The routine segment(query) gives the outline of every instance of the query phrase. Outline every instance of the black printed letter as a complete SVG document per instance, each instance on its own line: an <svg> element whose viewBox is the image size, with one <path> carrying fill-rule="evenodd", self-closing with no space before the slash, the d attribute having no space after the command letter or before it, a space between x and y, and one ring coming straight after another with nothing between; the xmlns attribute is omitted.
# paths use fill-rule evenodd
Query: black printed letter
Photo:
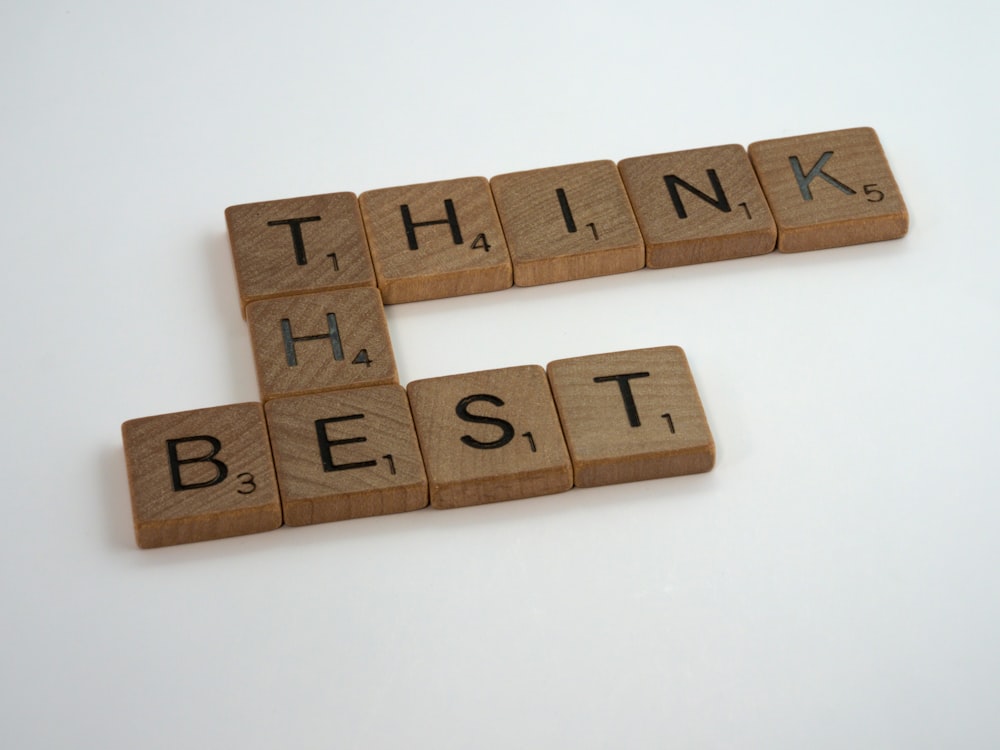
<svg viewBox="0 0 1000 750"><path fill-rule="evenodd" d="M664 179L677 215L681 219L687 218L687 213L676 186L681 186L704 201L712 205L719 210L727 213L732 210L714 169L707 169L706 173L715 193L715 199L675 175L665 175Z"/></svg>
<svg viewBox="0 0 1000 750"><path fill-rule="evenodd" d="M221 443L217 438L206 435L199 435L189 437L166 440L170 468L174 491L209 487L220 483L228 476L228 469L225 463L214 458L221 448ZM183 483L180 474L180 466L184 464L199 463L202 462L210 462L215 466L216 476L211 479L201 482ZM206 442L211 446L211 450L203 456L198 456L180 459L177 452L177 444L200 441Z"/></svg>
<svg viewBox="0 0 1000 750"><path fill-rule="evenodd" d="M809 184L815 177L820 176L830 184L846 194L852 195L857 192L823 171L826 162L832 157L834 152L828 151L823 153L814 166L809 170L808 174L803 174L801 163L797 156L788 157L804 201L811 201L813 198Z"/></svg>
<svg viewBox="0 0 1000 750"><path fill-rule="evenodd" d="M289 226L291 232L296 261L297 265L306 265L307 261L304 241L301 228L301 224L307 222L320 221L322 217L316 216L311 217L297 218L282 220L267 221L268 226L276 226L285 225Z"/></svg>
<svg viewBox="0 0 1000 750"><path fill-rule="evenodd" d="M634 373L597 377L593 378L595 383L612 382L617 382L618 384L630 425L634 427L642 426L636 406L629 381L632 379L649 377L650 372L638 372Z"/></svg>
<svg viewBox="0 0 1000 750"><path fill-rule="evenodd" d="M502 435L494 441L487 442L479 441L466 434L460 438L463 443L471 447L479 449L492 449L499 448L511 442L516 434L512 425L505 420L497 418L470 414L467 407L473 402L482 401L498 406L504 406L504 401L495 396L484 394L477 394L465 397L456 405L456 414L462 421L491 424L501 429Z"/></svg>
<svg viewBox="0 0 1000 750"><path fill-rule="evenodd" d="M447 219L418 222L413 222L408 204L399 205L408 240L410 250L419 250L415 229L419 227L449 223L454 244L459 245L463 244L463 240L455 209L451 199L444 200Z"/></svg>
<svg viewBox="0 0 1000 750"><path fill-rule="evenodd" d="M342 344L336 314L327 313L328 333L322 334L296 337L292 336L290 320L286 319L281 319L281 325L287 364L291 366L297 366L297 359L295 347L296 343L302 341L319 340L329 338L335 360L339 361L344 359Z"/></svg>
<svg viewBox="0 0 1000 750"><path fill-rule="evenodd" d="M378 461L373 460L339 464L334 463L331 453L330 448L334 446L367 442L367 437L356 437L333 440L329 438L326 429L327 424L364 418L364 414L354 414L346 416L315 420L315 427L322 461L325 472L339 471L376 466Z"/></svg>

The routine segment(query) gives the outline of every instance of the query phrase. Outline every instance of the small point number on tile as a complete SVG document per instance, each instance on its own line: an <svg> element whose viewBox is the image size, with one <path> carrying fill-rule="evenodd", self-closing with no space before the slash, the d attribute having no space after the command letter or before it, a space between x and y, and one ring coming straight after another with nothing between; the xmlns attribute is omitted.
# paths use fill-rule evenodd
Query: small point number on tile
<svg viewBox="0 0 1000 750"><path fill-rule="evenodd" d="M869 184L863 186L864 193L869 196L867 200L870 202L879 202L885 198L884 193L880 190L876 189L878 184ZM876 196L878 197L871 197Z"/></svg>
<svg viewBox="0 0 1000 750"><path fill-rule="evenodd" d="M668 426L670 430L671 434L675 434L676 432L674 424L672 417L670 413L666 413L661 416L667 421Z"/></svg>
<svg viewBox="0 0 1000 750"><path fill-rule="evenodd" d="M470 247L473 249L481 249L485 252L489 252L491 248L487 241L484 233L479 233L473 242Z"/></svg>
<svg viewBox="0 0 1000 750"><path fill-rule="evenodd" d="M327 253L327 257L331 258L334 271L338 271L340 270L336 252Z"/></svg>
<svg viewBox="0 0 1000 750"><path fill-rule="evenodd" d="M522 434L522 437L525 437L528 441L530 448L531 452L537 452L537 448L532 434L530 431Z"/></svg>
<svg viewBox="0 0 1000 750"><path fill-rule="evenodd" d="M363 364L367 367L371 366L373 362L369 357L367 349L363 348L357 354L352 361L352 364Z"/></svg>
<svg viewBox="0 0 1000 750"><path fill-rule="evenodd" d="M396 469L394 459L392 454L386 454L381 457L388 463L390 474L395 475L396 473Z"/></svg>
<svg viewBox="0 0 1000 750"><path fill-rule="evenodd" d="M246 495L253 493L257 489L252 473L244 472L237 475L237 478L242 480L239 484L246 486L248 489L237 489L237 494Z"/></svg>
<svg viewBox="0 0 1000 750"><path fill-rule="evenodd" d="M737 204L743 208L748 220L753 218L746 202L741 202Z"/></svg>

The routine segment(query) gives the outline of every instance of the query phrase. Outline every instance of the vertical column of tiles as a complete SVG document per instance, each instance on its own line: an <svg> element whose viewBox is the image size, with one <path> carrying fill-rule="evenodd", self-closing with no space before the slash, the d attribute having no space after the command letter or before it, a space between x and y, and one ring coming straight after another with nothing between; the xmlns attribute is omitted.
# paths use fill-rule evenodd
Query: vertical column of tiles
<svg viewBox="0 0 1000 750"><path fill-rule="evenodd" d="M715 446L684 352L678 347L660 347L559 360L548 364L548 373L573 465L576 487L587 487L704 472L714 466Z"/></svg>
<svg viewBox="0 0 1000 750"><path fill-rule="evenodd" d="M745 149L737 144L624 159L618 165L646 245L646 265L651 268L662 268L770 253L774 249L776 234L775 225Z"/></svg>
<svg viewBox="0 0 1000 750"><path fill-rule="evenodd" d="M524 366L413 381L407 387L419 441L428 476L431 505L438 508L453 508L562 492L572 487L572 469L544 370L537 366Z"/></svg>
<svg viewBox="0 0 1000 750"><path fill-rule="evenodd" d="M405 390L398 384L275 399L266 403L265 408L286 525L295 526L416 510L428 504L427 482Z"/></svg>
<svg viewBox="0 0 1000 750"><path fill-rule="evenodd" d="M631 271L642 268L645 263L643 242L618 171L612 161L595 161L495 176L490 182L512 260L515 283L521 286L531 286Z"/></svg>
<svg viewBox="0 0 1000 750"><path fill-rule="evenodd" d="M877 135L872 128L857 128L756 142L750 145L749 153L778 226L778 251L797 252L898 238L906 234L908 227L907 211Z"/></svg>
<svg viewBox="0 0 1000 750"><path fill-rule="evenodd" d="M488 183L484 178L474 177L369 191L361 194L359 202L370 245L377 281L385 304L393 304L499 290L512 286L512 272L509 254Z"/></svg>
<svg viewBox="0 0 1000 750"><path fill-rule="evenodd" d="M241 301L244 307L251 301L300 293L375 285L375 277L355 193L344 192L231 206L225 212Z"/></svg>
<svg viewBox="0 0 1000 750"><path fill-rule="evenodd" d="M122 429L136 540L139 547L148 548L221 538L277 529L283 521L262 407L257 403L243 403L135 419L123 423Z"/></svg>
<svg viewBox="0 0 1000 750"><path fill-rule="evenodd" d="M254 302L247 306L248 324L262 398L266 400L278 395L291 395L335 389L397 383L397 372L383 307L377 290L373 288L355 288L344 290Z"/></svg>

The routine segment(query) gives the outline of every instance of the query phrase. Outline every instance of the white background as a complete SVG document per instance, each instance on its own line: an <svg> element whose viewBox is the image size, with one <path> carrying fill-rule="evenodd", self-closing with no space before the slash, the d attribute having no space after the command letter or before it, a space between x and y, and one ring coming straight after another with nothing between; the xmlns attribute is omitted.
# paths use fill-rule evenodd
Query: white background
<svg viewBox="0 0 1000 750"><path fill-rule="evenodd" d="M1000 745L998 390L1000 379L1000 265L996 235L997 5L973 2L702 3L338 2L9 3L0 10L2 245L3 522L0 529L0 743L4 748L988 748ZM150 551L134 547L119 424L132 418L258 398L251 352L239 309L222 210L231 204L336 191L352 191L862 126L876 127L912 215L904 240L795 255L767 256L388 308L401 381L625 349L674 344L686 348L719 449L714 472L452 511L431 510Z"/></svg>

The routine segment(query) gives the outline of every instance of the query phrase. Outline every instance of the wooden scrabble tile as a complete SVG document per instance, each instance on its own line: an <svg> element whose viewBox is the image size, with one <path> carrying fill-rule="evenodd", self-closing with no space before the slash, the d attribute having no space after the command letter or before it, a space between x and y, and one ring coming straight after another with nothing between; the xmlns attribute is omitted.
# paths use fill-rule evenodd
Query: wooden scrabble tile
<svg viewBox="0 0 1000 750"><path fill-rule="evenodd" d="M249 301L309 292L375 285L375 278L356 196L350 191L231 206L225 212L240 296L244 308Z"/></svg>
<svg viewBox="0 0 1000 750"><path fill-rule="evenodd" d="M619 168L646 245L646 265L651 268L662 268L736 258L768 253L774 249L776 236L775 225L745 149L738 145L721 146L630 158L619 162Z"/></svg>
<svg viewBox="0 0 1000 750"><path fill-rule="evenodd" d="M130 420L121 425L130 489L136 540L139 547L149 548L228 537L276 529L283 521L263 412L259 403L242 403Z"/></svg>
<svg viewBox="0 0 1000 750"><path fill-rule="evenodd" d="M369 241L378 284L385 303L390 304L455 296L505 289L512 285L512 271L509 255L488 182L481 176L369 191L361 194L359 202Z"/></svg>
<svg viewBox="0 0 1000 750"><path fill-rule="evenodd" d="M573 465L576 487L587 487L704 472L713 468L715 453L714 443L683 349L671 346L587 356L556 361L548 364L548 373Z"/></svg>
<svg viewBox="0 0 1000 750"><path fill-rule="evenodd" d="M247 318L261 393L264 400L280 395L291 395L345 388L394 383L398 382L394 356L379 292L374 288L363 287L253 302L247 306Z"/></svg>
<svg viewBox="0 0 1000 750"><path fill-rule="evenodd" d="M286 525L295 526L408 511L426 507L428 503L427 481L405 390L396 384L274 399L266 403L265 408Z"/></svg>
<svg viewBox="0 0 1000 750"><path fill-rule="evenodd" d="M778 226L778 251L795 252L885 240L903 236L909 227L907 210L876 133L873 129L865 127L762 141L749 145L749 153Z"/></svg>
<svg viewBox="0 0 1000 750"><path fill-rule="evenodd" d="M646 264L643 241L615 164L611 161L589 162L506 174L493 177L490 183L512 260L515 283L522 287L638 270Z"/></svg>
<svg viewBox="0 0 1000 750"><path fill-rule="evenodd" d="M537 366L522 366L414 381L407 388L430 487L430 504L438 508L453 508L562 492L572 487L572 469L544 370Z"/></svg>

